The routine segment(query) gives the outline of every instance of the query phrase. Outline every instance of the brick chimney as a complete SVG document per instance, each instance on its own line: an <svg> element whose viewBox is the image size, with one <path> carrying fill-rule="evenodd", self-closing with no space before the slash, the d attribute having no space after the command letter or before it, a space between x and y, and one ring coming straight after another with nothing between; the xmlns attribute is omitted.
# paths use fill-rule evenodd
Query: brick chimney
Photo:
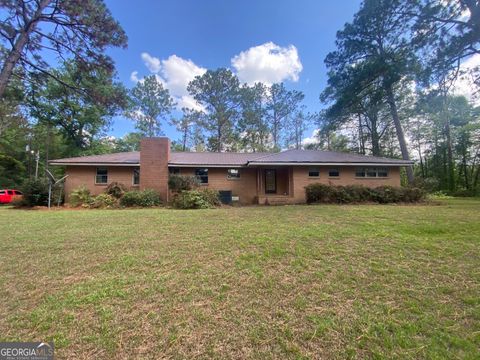
<svg viewBox="0 0 480 360"><path fill-rule="evenodd" d="M168 200L168 178L169 174L168 167L168 163L170 156L170 140L166 137L154 137L150 138L142 138L140 145L140 190L152 189L158 192L162 201L167 202Z"/></svg>

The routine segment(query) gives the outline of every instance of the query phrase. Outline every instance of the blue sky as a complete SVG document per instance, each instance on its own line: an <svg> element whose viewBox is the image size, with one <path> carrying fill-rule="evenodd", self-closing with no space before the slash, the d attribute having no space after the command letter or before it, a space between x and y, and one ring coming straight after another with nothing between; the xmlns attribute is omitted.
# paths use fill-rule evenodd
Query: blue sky
<svg viewBox="0 0 480 360"><path fill-rule="evenodd" d="M243 1L225 0L129 1L107 0L107 5L115 18L121 23L129 38L128 50L116 49L108 51L116 62L119 79L129 88L135 85L136 80L153 73L158 75L176 98L179 104L190 104L191 100L185 92L185 85L191 77L208 69L227 67L239 75L240 79L246 81L262 80L266 82L284 81L287 87L305 92L305 104L310 112L322 108L318 98L326 82L326 71L323 61L327 53L334 49L335 34L347 21L351 21L360 4L360 0L327 1L323 0L271 0ZM115 136L121 136L134 129L132 121L120 117L115 119L110 133ZM164 126L164 133L174 140L179 136L171 126ZM311 135L313 128L308 131L307 136Z"/></svg>

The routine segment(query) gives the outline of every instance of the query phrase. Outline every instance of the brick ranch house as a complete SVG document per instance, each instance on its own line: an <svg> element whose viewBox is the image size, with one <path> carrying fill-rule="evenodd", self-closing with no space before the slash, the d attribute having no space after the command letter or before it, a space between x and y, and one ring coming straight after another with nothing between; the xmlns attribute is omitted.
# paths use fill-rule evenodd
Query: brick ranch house
<svg viewBox="0 0 480 360"><path fill-rule="evenodd" d="M50 161L50 165L65 166L67 177L65 184L65 191L67 198L71 191L81 186L85 186L95 195L102 193L108 184L115 181L135 189L154 189L159 193L163 201L168 201L169 197L168 180L169 174L196 175L202 186L221 191L231 191L234 200L242 204L289 204L305 202L305 186L312 183L319 183L335 185L351 185L355 184L373 187L383 185L400 186L400 167L410 166L414 162L395 159L333 152L306 150L288 150L277 153L227 153L205 152L170 152L170 139L163 137L145 138L141 141L140 151L60 159Z"/></svg>

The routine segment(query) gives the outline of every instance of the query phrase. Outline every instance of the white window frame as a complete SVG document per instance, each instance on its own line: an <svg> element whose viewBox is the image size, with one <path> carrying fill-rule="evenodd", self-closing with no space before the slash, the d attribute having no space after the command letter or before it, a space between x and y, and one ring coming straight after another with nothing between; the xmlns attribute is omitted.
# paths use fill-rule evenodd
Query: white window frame
<svg viewBox="0 0 480 360"><path fill-rule="evenodd" d="M361 179L384 179L389 177L389 171L388 167L383 167L379 166L381 167L357 167L355 170L355 177ZM386 176L379 176L379 170L381 170L386 173ZM363 172L364 176L359 176L358 173L359 171ZM368 175L368 173L373 173L376 175L374 176Z"/></svg>

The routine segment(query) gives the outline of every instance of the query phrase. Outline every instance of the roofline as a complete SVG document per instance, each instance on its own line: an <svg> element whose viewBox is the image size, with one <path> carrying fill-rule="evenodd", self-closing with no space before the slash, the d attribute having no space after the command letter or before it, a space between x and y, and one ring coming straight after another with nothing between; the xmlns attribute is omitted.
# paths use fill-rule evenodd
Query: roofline
<svg viewBox="0 0 480 360"><path fill-rule="evenodd" d="M413 162L405 163L390 163L368 162L357 162L359 163L351 162L257 162L253 161L248 163L248 166L261 166L259 165L274 166L284 165L293 166L313 166L311 165L318 166L385 166L389 167L398 166L409 166L414 164Z"/></svg>
<svg viewBox="0 0 480 360"><path fill-rule="evenodd" d="M76 163L70 162L56 162L52 161L48 163L51 165L64 166L73 166L71 165L78 166L114 166L131 167L140 166L140 163L127 163L123 162L121 163L115 162L117 163L109 162L96 163L94 162L74 162Z"/></svg>
<svg viewBox="0 0 480 360"><path fill-rule="evenodd" d="M194 168L198 167L217 168L239 168L251 166L328 166L384 166L388 167L399 166L409 166L414 164L414 162L398 163L384 163L362 162L357 163L347 162L258 162L252 161L245 164L204 164L200 163L196 164L168 163L168 167L179 167ZM109 166L132 167L136 167L140 166L140 163L120 163L104 162L100 163L90 162L79 163L63 162L53 162L53 161L48 164L56 166Z"/></svg>
<svg viewBox="0 0 480 360"><path fill-rule="evenodd" d="M172 163L168 163L168 167L182 167L193 168L198 167L219 168L239 168L246 167L246 164L195 164L190 164Z"/></svg>
<svg viewBox="0 0 480 360"><path fill-rule="evenodd" d="M90 162L75 163L71 162L53 162L53 161L48 164L59 166L114 166L131 167L140 166L140 163L120 163L104 162L100 163ZM169 163L168 166L171 167L199 167L222 168L238 168L245 167L247 164L221 164L223 165L217 164L189 164L173 163Z"/></svg>

